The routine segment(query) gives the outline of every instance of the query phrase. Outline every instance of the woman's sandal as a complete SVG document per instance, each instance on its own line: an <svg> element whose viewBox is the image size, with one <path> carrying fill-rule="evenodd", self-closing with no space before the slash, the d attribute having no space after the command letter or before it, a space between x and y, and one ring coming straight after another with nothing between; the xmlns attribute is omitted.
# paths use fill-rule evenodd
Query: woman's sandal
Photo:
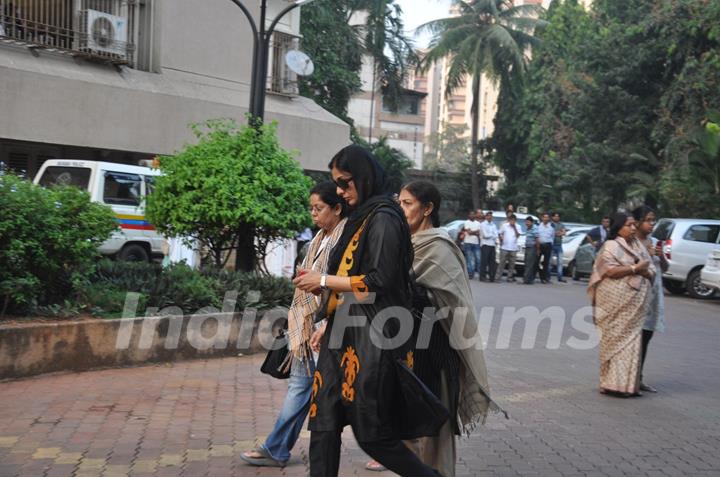
<svg viewBox="0 0 720 477"><path fill-rule="evenodd" d="M267 467L285 467L288 461L280 461L273 458L261 445L250 451L243 452L240 456L242 460L251 465Z"/></svg>
<svg viewBox="0 0 720 477"><path fill-rule="evenodd" d="M371 471L377 472L381 472L387 470L384 466L375 460L371 460L366 464L365 469Z"/></svg>

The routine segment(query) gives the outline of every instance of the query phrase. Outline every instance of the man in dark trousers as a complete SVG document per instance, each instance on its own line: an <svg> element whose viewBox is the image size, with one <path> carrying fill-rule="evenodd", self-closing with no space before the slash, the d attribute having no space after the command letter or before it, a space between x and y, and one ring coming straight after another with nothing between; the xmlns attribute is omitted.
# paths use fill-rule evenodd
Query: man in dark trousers
<svg viewBox="0 0 720 477"><path fill-rule="evenodd" d="M541 275L541 282L544 283L550 284L550 262L552 253L552 249L555 237L555 229L550 222L550 214L546 212L542 214L541 222L538 226L538 239L540 246L539 252L540 256L539 261L542 266Z"/></svg>
<svg viewBox="0 0 720 477"><path fill-rule="evenodd" d="M535 279L537 268L537 260L539 253L539 244L537 232L537 227L532 216L528 216L525 220L526 228L524 258L524 278L523 283L528 284L533 284Z"/></svg>

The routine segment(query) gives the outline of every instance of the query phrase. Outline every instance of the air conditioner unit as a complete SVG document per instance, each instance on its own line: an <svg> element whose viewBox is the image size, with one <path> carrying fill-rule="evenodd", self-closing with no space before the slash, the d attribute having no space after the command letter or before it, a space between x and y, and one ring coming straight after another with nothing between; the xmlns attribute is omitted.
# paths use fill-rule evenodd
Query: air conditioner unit
<svg viewBox="0 0 720 477"><path fill-rule="evenodd" d="M95 56L124 59L127 59L128 20L124 17L118 16L95 10L88 9L81 11L80 23L82 30L79 49L81 51L87 52Z"/></svg>

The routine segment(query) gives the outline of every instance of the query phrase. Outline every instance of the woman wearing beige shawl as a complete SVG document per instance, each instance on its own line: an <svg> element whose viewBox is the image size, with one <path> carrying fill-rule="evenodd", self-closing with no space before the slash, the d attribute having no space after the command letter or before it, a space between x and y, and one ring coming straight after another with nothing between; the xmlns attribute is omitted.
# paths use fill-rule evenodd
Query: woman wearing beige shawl
<svg viewBox="0 0 720 477"><path fill-rule="evenodd" d="M423 352L421 343L415 353L414 363L416 373L438 396L450 411L451 418L441 430L438 436L424 438L408 443L418 454L424 463L439 470L444 477L455 476L456 444L455 435L470 432L478 422L484 422L489 409L504 412L490 399L486 368L473 300L466 273L465 261L462 253L447 233L439 227L440 193L433 184L423 181L416 181L406 185L400 193L399 200L410 226L414 253L413 269L417 285L426 291L431 305L441 319L435 323L429 342L429 347Z"/></svg>
<svg viewBox="0 0 720 477"><path fill-rule="evenodd" d="M290 451L296 442L309 409L312 387L312 375L315 365L309 343L313 329L313 319L320 302L320 297L296 288L288 317L289 351L287 365L290 369L290 378L288 384L288 390L281 412L271 433L265 441L254 449L241 454L241 458L251 465L262 466L284 467L290 457ZM336 186L328 181L314 187L310 194L310 212L315 224L320 230L309 244L308 251L301 265L302 270L312 270L322 273L327 271L330 252L340 239L346 222L344 201L336 194Z"/></svg>
<svg viewBox="0 0 720 477"><path fill-rule="evenodd" d="M642 335L642 328L646 315L654 272L647 250L635 237L636 231L636 223L634 218L624 213L617 213L612 217L609 238L602 247L596 259L588 289L594 308L594 321L601 334L600 347L600 393L622 397L639 396Z"/></svg>

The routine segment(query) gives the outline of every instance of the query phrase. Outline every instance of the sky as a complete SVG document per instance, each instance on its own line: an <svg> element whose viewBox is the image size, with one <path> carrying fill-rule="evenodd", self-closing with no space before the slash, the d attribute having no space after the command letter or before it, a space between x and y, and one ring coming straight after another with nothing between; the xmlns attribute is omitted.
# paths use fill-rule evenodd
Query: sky
<svg viewBox="0 0 720 477"><path fill-rule="evenodd" d="M448 11L450 4L450 0L396 0L403 10L403 16L406 28L408 32L414 39L418 47L425 47L430 39L427 35L420 37L414 37L414 29L420 25L439 18L444 18L448 16Z"/></svg>

